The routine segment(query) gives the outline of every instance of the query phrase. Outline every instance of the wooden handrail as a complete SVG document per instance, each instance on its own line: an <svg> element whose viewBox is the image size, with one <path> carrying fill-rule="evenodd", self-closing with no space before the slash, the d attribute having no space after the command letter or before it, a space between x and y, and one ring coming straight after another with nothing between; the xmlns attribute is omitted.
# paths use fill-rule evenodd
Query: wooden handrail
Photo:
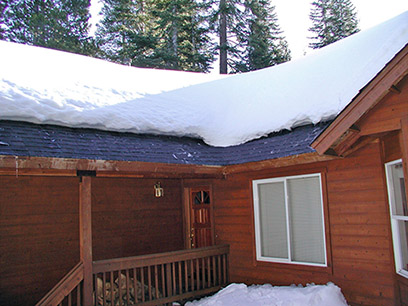
<svg viewBox="0 0 408 306"><path fill-rule="evenodd" d="M183 300L215 292L224 286L228 284L228 265L229 245L217 245L209 247L130 257L96 261L93 262L94 285L94 297L95 305L139 305L147 306L160 305Z"/></svg>
<svg viewBox="0 0 408 306"><path fill-rule="evenodd" d="M110 271L130 269L131 268L136 268L174 262L194 259L198 257L205 257L229 253L229 245L218 245L209 247L161 253L129 257L95 261L93 263L93 274Z"/></svg>
<svg viewBox="0 0 408 306"><path fill-rule="evenodd" d="M84 263L80 262L67 274L61 279L59 283L50 290L35 306L55 306L61 303L65 297L73 291L83 279L83 264Z"/></svg>

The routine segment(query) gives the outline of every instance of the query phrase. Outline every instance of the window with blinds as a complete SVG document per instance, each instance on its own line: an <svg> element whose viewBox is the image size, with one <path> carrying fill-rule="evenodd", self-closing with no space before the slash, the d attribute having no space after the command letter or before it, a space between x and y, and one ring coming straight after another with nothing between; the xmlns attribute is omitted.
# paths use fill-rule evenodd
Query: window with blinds
<svg viewBox="0 0 408 306"><path fill-rule="evenodd" d="M263 261L291 263L323 266L327 266L326 253L321 178L320 174L307 175L257 180L253 181L253 187L255 219L256 248L257 260Z"/></svg>
<svg viewBox="0 0 408 306"><path fill-rule="evenodd" d="M405 182L403 170L402 159L385 164L386 171L390 209L391 224L393 237L394 253L396 272L404 277L408 278L408 207L405 186Z"/></svg>

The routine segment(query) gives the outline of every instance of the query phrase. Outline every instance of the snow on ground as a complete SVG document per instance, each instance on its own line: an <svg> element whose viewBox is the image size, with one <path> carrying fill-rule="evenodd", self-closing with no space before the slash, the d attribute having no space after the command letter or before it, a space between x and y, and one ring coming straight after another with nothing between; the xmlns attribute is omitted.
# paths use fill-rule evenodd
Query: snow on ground
<svg viewBox="0 0 408 306"><path fill-rule="evenodd" d="M332 118L347 106L358 93L408 42L408 12L401 15L374 28L366 30L312 53L304 58L262 70L214 80L214 75L135 68L123 66L81 56L39 48L0 42L0 119L22 120L38 123L49 123L75 127L89 127L107 130L200 137L210 145L219 146L236 145L280 130Z"/></svg>
<svg viewBox="0 0 408 306"><path fill-rule="evenodd" d="M185 305L192 306L258 306L262 305L277 306L347 306L346 300L342 294L340 288L332 283L325 285L307 285L306 287L291 285L293 286L272 286L268 284L264 285L255 285L248 287L244 284L232 284L210 297L188 303Z"/></svg>

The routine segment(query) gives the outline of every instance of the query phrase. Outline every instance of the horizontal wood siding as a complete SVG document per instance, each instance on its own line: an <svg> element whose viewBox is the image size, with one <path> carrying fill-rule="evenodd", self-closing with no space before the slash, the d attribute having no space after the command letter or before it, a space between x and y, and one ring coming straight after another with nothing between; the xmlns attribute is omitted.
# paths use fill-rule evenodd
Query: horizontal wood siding
<svg viewBox="0 0 408 306"><path fill-rule="evenodd" d="M33 305L37 302L79 261L78 224L78 178L46 177L32 177L0 176L0 305Z"/></svg>
<svg viewBox="0 0 408 306"><path fill-rule="evenodd" d="M177 179L162 179L158 180L130 178L92 178L92 203L93 259L98 260L179 250L184 248L182 225L182 204L181 181ZM159 180L164 190L164 197L158 198L154 196L153 185Z"/></svg>
<svg viewBox="0 0 408 306"><path fill-rule="evenodd" d="M344 294L351 305L393 305L395 301L393 256L388 206L384 181L384 170L381 158L380 143L376 142L358 151L346 159L317 163L306 166L273 169L230 175L225 181L219 180L215 181L213 186L215 202L215 226L217 242L230 244L230 268L232 282L261 283L267 282L276 285L285 285L312 282L322 284L332 281L343 289ZM314 173L319 171L325 168L327 180L328 202L330 224L325 224L330 233L331 253L329 260L329 268L323 268L296 265L256 262L255 257L255 245L251 180L255 179L289 175L296 173Z"/></svg>
<svg viewBox="0 0 408 306"><path fill-rule="evenodd" d="M397 85L401 93L390 92L382 99L381 103L378 103L374 108L370 110L369 115L361 119L358 123L362 135L367 135L386 132L400 129L401 125L401 118L408 116L408 77L406 77Z"/></svg>

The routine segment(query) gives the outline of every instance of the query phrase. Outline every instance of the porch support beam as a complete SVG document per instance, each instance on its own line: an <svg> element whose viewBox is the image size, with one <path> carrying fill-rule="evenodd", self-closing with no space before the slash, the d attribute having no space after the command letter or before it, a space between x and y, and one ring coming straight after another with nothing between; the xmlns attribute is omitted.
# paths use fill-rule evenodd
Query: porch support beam
<svg viewBox="0 0 408 306"><path fill-rule="evenodd" d="M91 217L92 219L91 210L91 176L82 176L80 181L79 196L79 219L80 249L80 258L83 264L84 270L83 297L85 306L92 306L92 299L93 285L92 280L93 276L92 259L92 228Z"/></svg>
<svg viewBox="0 0 408 306"><path fill-rule="evenodd" d="M402 160L404 177L406 198L408 199L408 117L404 117L401 121L400 143L400 145L402 153Z"/></svg>

